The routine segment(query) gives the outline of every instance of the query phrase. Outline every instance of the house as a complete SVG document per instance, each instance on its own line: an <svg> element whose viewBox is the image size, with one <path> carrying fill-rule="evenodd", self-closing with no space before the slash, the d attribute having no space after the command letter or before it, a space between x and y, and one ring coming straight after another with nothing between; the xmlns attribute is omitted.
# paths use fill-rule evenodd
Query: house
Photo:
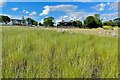
<svg viewBox="0 0 120 80"><path fill-rule="evenodd" d="M59 27L70 28L74 27L76 24L76 22L72 20L68 22L66 22L63 20L60 22L58 22L57 27Z"/></svg>
<svg viewBox="0 0 120 80"><path fill-rule="evenodd" d="M28 26L32 26L32 22L29 20L28 19L27 24Z"/></svg>
<svg viewBox="0 0 120 80"><path fill-rule="evenodd" d="M11 22L12 20L12 25L22 25L22 20L16 19L12 19Z"/></svg>
<svg viewBox="0 0 120 80"><path fill-rule="evenodd" d="M12 19L11 22L12 20L12 25L22 25L26 26L30 24L32 23L30 22L25 20L25 23L23 25L22 20L18 19Z"/></svg>
<svg viewBox="0 0 120 80"><path fill-rule="evenodd" d="M30 21L25 20L25 23L23 25L22 20L18 19L11 19L10 22L6 23L8 24L2 23L0 21L0 26L4 25L5 26L10 26L8 25L15 26L13 25L18 26L32 26L32 22Z"/></svg>

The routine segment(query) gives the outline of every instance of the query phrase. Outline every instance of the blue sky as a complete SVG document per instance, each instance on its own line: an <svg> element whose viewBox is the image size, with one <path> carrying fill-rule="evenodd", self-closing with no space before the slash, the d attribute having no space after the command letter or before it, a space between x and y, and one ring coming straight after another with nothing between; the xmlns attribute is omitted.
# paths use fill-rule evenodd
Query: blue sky
<svg viewBox="0 0 120 80"><path fill-rule="evenodd" d="M109 2L107 1L112 2L116 2L120 0L5 0L8 2L77 2L75 1L82 2Z"/></svg>
<svg viewBox="0 0 120 80"><path fill-rule="evenodd" d="M118 4L117 2L6 2L4 6L0 7L0 11L2 8L2 14L10 16L12 18L22 19L21 18L23 15L25 18L30 17L40 22L43 22L43 19L46 17L51 16L55 18L55 22L58 22L62 20L68 21L71 20L79 20L83 21L87 16L96 14L96 13L101 15L101 17L104 21L112 19L117 18L118 14L117 12ZM100 0L96 0L98 1Z"/></svg>

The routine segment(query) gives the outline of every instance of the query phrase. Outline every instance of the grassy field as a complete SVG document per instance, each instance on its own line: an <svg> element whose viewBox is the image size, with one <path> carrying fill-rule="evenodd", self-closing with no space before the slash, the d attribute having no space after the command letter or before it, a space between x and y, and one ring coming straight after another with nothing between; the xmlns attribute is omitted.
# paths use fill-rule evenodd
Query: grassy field
<svg viewBox="0 0 120 80"><path fill-rule="evenodd" d="M117 78L118 76L118 42L117 38L106 36L91 35L87 34L80 33L70 34L70 32L69 31L64 33L58 32L54 30L48 30L33 28L15 28L10 27L6 28L2 28L2 53L3 59L2 57L3 62L2 67L2 77L7 78L14 78L18 77L23 78Z"/></svg>

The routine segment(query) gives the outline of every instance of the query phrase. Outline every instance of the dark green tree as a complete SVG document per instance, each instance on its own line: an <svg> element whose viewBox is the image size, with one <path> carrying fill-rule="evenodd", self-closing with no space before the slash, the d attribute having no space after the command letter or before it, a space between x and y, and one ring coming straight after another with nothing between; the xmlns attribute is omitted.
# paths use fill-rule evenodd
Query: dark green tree
<svg viewBox="0 0 120 80"><path fill-rule="evenodd" d="M23 15L22 17L22 25L26 24L25 23L25 20Z"/></svg>
<svg viewBox="0 0 120 80"><path fill-rule="evenodd" d="M100 18L100 15L98 14L94 14L95 20L97 24L96 26L98 27L102 27L102 22Z"/></svg>
<svg viewBox="0 0 120 80"><path fill-rule="evenodd" d="M53 20L54 22L54 18L52 17L48 17L44 19L44 23L42 23L46 26L52 26L50 27L55 26L52 24L54 24Z"/></svg>
<svg viewBox="0 0 120 80"><path fill-rule="evenodd" d="M75 27L83 28L82 27L82 22L80 20L76 20L76 26Z"/></svg>
<svg viewBox="0 0 120 80"><path fill-rule="evenodd" d="M8 16L0 15L0 22L7 24L9 21L10 23L10 18Z"/></svg>
<svg viewBox="0 0 120 80"><path fill-rule="evenodd" d="M84 21L84 27L91 28L97 28L97 23L94 16L88 16Z"/></svg>
<svg viewBox="0 0 120 80"><path fill-rule="evenodd" d="M116 23L111 20L103 22L103 25L109 26L113 26L112 27L116 25L117 27Z"/></svg>
<svg viewBox="0 0 120 80"><path fill-rule="evenodd" d="M114 23L117 24L115 25L120 27L120 18L116 18L115 20L114 18Z"/></svg>
<svg viewBox="0 0 120 80"><path fill-rule="evenodd" d="M33 26L34 20L28 17L28 18L26 19L29 23L30 21Z"/></svg>
<svg viewBox="0 0 120 80"><path fill-rule="evenodd" d="M39 21L39 26L43 26L44 25L40 22Z"/></svg>

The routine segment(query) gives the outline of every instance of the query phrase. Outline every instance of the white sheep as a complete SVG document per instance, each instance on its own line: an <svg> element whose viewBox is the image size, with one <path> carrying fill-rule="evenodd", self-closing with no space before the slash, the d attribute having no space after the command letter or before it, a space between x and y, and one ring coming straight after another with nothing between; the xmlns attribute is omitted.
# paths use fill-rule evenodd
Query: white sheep
<svg viewBox="0 0 120 80"><path fill-rule="evenodd" d="M107 31L106 30L105 35L109 35L110 33L111 32Z"/></svg>
<svg viewBox="0 0 120 80"><path fill-rule="evenodd" d="M59 32L60 32L64 34L65 32L65 30L63 29L61 30L56 31Z"/></svg>
<svg viewBox="0 0 120 80"><path fill-rule="evenodd" d="M71 35L75 34L73 33L75 32L70 32Z"/></svg>
<svg viewBox="0 0 120 80"><path fill-rule="evenodd" d="M113 37L117 37L116 33L114 31L112 34Z"/></svg>
<svg viewBox="0 0 120 80"><path fill-rule="evenodd" d="M100 30L99 34L103 33L101 32Z"/></svg>

